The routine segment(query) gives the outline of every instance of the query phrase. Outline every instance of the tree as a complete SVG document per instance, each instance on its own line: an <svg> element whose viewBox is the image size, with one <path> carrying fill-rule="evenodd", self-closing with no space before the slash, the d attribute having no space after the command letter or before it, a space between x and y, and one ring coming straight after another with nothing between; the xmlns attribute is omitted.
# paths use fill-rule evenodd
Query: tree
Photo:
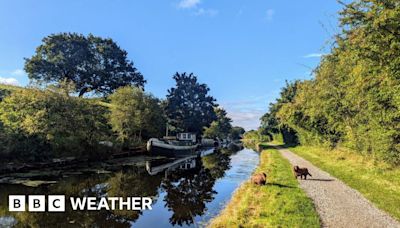
<svg viewBox="0 0 400 228"><path fill-rule="evenodd" d="M244 133L245 133L245 129L241 127L235 126L231 128L230 136L233 140L237 140L241 139Z"/></svg>
<svg viewBox="0 0 400 228"><path fill-rule="evenodd" d="M356 0L344 5L344 9L340 13L340 20L342 32L338 34L330 54L324 56L315 71L315 78L297 84L296 88L287 90L288 94L283 93L278 101L273 105L274 109L270 114L265 116L264 128L271 130L273 118L278 121L280 130L283 125L295 130L302 144L320 144L332 147L340 146L352 149L366 155L394 164L400 164L400 43L400 5L398 0ZM287 94L292 99L285 99ZM291 91L295 91L294 96L291 95Z"/></svg>
<svg viewBox="0 0 400 228"><path fill-rule="evenodd" d="M206 127L204 131L204 137L211 138L217 138L224 139L228 137L231 131L232 127L231 122L233 121L228 117L227 116L227 112L223 109L219 107L218 107L214 109L214 110L216 114L217 120L213 121L210 126L211 127Z"/></svg>
<svg viewBox="0 0 400 228"><path fill-rule="evenodd" d="M217 138L221 138L219 137L220 133L218 123L217 121L213 121L210 125L209 127L205 127L204 129L203 136L206 138L212 138L210 139Z"/></svg>
<svg viewBox="0 0 400 228"><path fill-rule="evenodd" d="M109 121L113 129L118 135L118 139L126 145L134 145L141 142L144 135L147 138L160 136L163 134L166 121L159 100L152 95L144 92L140 88L129 86L118 88L110 97L111 103L111 112Z"/></svg>
<svg viewBox="0 0 400 228"><path fill-rule="evenodd" d="M243 139L246 141L256 141L254 142L262 141L261 138L262 138L260 134L259 135L259 131L254 130L250 130L250 131L245 132L243 136Z"/></svg>
<svg viewBox="0 0 400 228"><path fill-rule="evenodd" d="M277 114L286 104L291 104L295 97L299 86L302 82L296 81L292 83L286 82L286 86L281 90L280 96L275 103L270 103L269 112L265 114L261 117L261 126L259 130L261 134L270 136L270 139L274 134L281 133L284 141L287 144L297 144L298 142L296 131L289 126L287 122L279 120L282 117Z"/></svg>
<svg viewBox="0 0 400 228"><path fill-rule="evenodd" d="M129 85L134 85L142 88L146 82L141 74L127 58L127 52L123 50L111 39L105 39L91 35L86 36L75 33L62 33L49 35L42 40L43 44L37 47L35 55L30 58L25 58L25 70L31 80L46 83L57 83L64 80L71 81L75 84L77 93L81 96L90 91L106 95L111 93L116 89L122 86Z"/></svg>
<svg viewBox="0 0 400 228"><path fill-rule="evenodd" d="M209 126L216 119L216 115L214 111L215 104L215 100L212 96L208 95L209 89L206 84L202 84L198 83L197 78L193 73L188 74L184 73L181 74L177 73L172 77L176 82L176 87L168 90L167 103L165 110L167 116L170 124L175 127L177 131L194 132L194 133L201 134L204 128Z"/></svg>

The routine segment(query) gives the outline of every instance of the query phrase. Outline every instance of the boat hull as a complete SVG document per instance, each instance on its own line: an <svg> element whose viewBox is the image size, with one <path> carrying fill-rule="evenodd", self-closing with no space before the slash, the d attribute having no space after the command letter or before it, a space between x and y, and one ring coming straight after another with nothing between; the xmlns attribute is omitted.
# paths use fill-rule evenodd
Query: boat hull
<svg viewBox="0 0 400 228"><path fill-rule="evenodd" d="M149 140L147 144L147 149L150 153L151 155L155 156L176 157L185 157L190 156L197 155L197 145L191 145L181 146L166 144L156 139L154 140Z"/></svg>
<svg viewBox="0 0 400 228"><path fill-rule="evenodd" d="M153 147L151 151L150 152L151 155L156 156L175 157L183 157L190 156L198 154L197 153L195 149L187 150L189 149L183 150L168 149L164 148L158 147Z"/></svg>

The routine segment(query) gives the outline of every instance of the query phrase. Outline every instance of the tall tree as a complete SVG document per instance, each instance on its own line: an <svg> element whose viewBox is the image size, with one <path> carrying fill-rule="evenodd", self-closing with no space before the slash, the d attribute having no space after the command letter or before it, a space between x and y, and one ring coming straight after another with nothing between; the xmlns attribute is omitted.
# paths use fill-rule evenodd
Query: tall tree
<svg viewBox="0 0 400 228"><path fill-rule="evenodd" d="M119 47L112 39L105 39L89 34L87 37L83 35L75 33L61 33L59 34L53 34L43 39L41 45L36 49L36 53L30 58L25 58L25 70L31 80L47 83L57 83L61 81L71 81L75 84L77 93L82 96L87 92L92 91L106 95L111 93L119 87L127 85L134 85L142 88L146 82L140 72L134 67L133 62L127 59L127 52Z"/></svg>
<svg viewBox="0 0 400 228"><path fill-rule="evenodd" d="M216 115L214 111L215 104L215 100L212 96L208 95L209 89L207 85L198 83L197 78L193 73L188 74L184 73L181 74L177 73L172 77L176 82L176 86L168 90L167 103L165 110L170 124L175 127L179 131L186 131L201 134L204 127L209 127L212 121L216 120Z"/></svg>

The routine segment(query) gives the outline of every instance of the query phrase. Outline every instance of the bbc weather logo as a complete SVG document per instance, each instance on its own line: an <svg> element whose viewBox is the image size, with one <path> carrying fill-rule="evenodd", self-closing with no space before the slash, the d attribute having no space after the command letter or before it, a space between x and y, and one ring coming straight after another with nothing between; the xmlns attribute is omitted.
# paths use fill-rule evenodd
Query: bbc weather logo
<svg viewBox="0 0 400 228"><path fill-rule="evenodd" d="M149 197L102 197L98 198L94 197L70 197L69 200L72 210L88 210L92 211L97 210L152 210L152 199ZM64 195L48 195L47 197L44 195L28 195L27 197L24 195L9 195L9 212L17 212L26 211L26 205L28 205L28 212L45 212L47 204L47 212L64 212L65 210L66 200Z"/></svg>
<svg viewBox="0 0 400 228"><path fill-rule="evenodd" d="M29 195L27 198L28 202L26 202L26 196L24 195L9 195L9 211L13 212L17 212L26 211L26 203L28 206L28 211L33 212L46 212L46 195ZM47 198L47 207L49 212L65 212L65 195L49 195Z"/></svg>

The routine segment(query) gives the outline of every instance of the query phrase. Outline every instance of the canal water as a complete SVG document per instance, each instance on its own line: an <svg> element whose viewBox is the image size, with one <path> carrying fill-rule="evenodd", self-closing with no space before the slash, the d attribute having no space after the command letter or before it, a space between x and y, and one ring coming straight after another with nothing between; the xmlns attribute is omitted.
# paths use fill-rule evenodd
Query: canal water
<svg viewBox="0 0 400 228"><path fill-rule="evenodd" d="M43 171L38 175L26 174L14 175L10 184L10 177L0 176L0 205L0 227L7 225L39 227L203 227L222 210L224 206L230 199L232 194L243 181L247 180L257 166L259 158L258 153L250 149L244 149L236 152L223 149L221 150L205 151L201 158L190 157L177 160L146 157L138 157L111 161L107 163L92 164L88 167L82 167L72 170L53 170ZM11 195L54 195L59 194L66 195L67 200L70 196L78 197L89 196L109 196L127 197L132 196L150 197L153 199L152 210L138 211L106 211L74 211L67 206L65 213L50 213L8 212L7 197Z"/></svg>

